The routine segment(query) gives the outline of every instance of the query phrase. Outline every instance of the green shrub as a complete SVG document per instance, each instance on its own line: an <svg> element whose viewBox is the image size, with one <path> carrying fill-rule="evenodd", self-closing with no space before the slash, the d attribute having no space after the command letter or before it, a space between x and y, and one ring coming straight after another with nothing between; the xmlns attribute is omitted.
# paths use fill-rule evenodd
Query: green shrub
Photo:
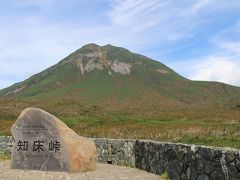
<svg viewBox="0 0 240 180"><path fill-rule="evenodd" d="M0 161L6 160L10 160L11 158L11 154L10 153L6 153L2 154L0 152Z"/></svg>

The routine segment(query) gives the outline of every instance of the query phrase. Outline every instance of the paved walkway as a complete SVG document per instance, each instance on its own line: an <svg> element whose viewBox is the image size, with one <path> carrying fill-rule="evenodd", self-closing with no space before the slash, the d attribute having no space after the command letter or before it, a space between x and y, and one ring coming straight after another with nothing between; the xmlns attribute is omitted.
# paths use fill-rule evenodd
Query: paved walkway
<svg viewBox="0 0 240 180"><path fill-rule="evenodd" d="M106 164L97 164L97 169L94 171L83 173L75 173L69 174L71 173L57 172L52 172L29 170L16 170L10 169L10 161L0 161L0 180L80 180L128 180L126 179L135 180L160 180L160 177L158 176L138 169L119 166L110 165Z"/></svg>

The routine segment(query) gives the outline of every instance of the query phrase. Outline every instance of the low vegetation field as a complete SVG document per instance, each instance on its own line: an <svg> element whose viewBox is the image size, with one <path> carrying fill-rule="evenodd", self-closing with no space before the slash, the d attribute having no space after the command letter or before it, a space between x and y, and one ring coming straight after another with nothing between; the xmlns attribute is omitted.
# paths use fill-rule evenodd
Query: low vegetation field
<svg viewBox="0 0 240 180"><path fill-rule="evenodd" d="M40 101L22 100L0 99L0 135L11 135L10 128L23 109L27 107L39 107L51 113L56 116L64 122L77 133L82 136L93 137L123 138L142 139L149 139L161 141L166 141L193 144L199 144L215 146L240 148L240 109L217 109L192 107L188 109L177 109L174 111L166 111L166 109L152 109L152 113L136 112L133 110L129 109L125 111L110 110L104 107L93 105L84 106L84 105L73 102L51 101L52 102Z"/></svg>

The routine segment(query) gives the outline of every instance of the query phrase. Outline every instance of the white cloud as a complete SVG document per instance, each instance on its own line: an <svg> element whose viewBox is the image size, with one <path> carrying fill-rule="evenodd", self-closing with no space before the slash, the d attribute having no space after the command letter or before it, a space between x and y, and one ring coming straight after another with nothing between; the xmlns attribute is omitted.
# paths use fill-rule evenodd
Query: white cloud
<svg viewBox="0 0 240 180"><path fill-rule="evenodd" d="M193 14L197 13L197 12L205 7L212 1L214 0L198 0L191 8L190 12Z"/></svg>
<svg viewBox="0 0 240 180"><path fill-rule="evenodd" d="M121 1L116 1L112 4L112 8L109 13L108 13L113 23L117 25L124 26L133 26L137 25L142 27L139 29L143 29L143 27L147 27L156 25L157 24L157 20L155 17L154 12L159 9L159 7L164 5L166 4L158 0L151 0L147 1L141 0L119 0Z"/></svg>
<svg viewBox="0 0 240 180"><path fill-rule="evenodd" d="M147 0L149 1L141 0L118 0L113 2L110 11L108 15L114 25L126 28L129 33L133 33L146 32L148 38L155 34L158 41L160 39L166 43L169 41L174 41L190 36L201 29L202 21L197 16L189 15L190 12L186 13L186 9L197 14L200 9L207 5L207 0L201 0L196 3L192 3L185 0L180 3L176 1L172 0L164 1L166 0ZM148 32L149 28L152 31Z"/></svg>
<svg viewBox="0 0 240 180"><path fill-rule="evenodd" d="M240 61L236 61L232 60L222 57L209 57L209 58L199 62L198 64L192 67L194 72L190 77L191 79L196 80L216 81L222 82L238 86L240 86Z"/></svg>
<svg viewBox="0 0 240 180"><path fill-rule="evenodd" d="M229 52L235 54L240 55L240 42L223 42L220 44L218 45L223 49L224 49Z"/></svg>
<svg viewBox="0 0 240 180"><path fill-rule="evenodd" d="M222 56L232 56L239 59L240 57L240 35L239 37L240 31L240 18L236 23L229 27L223 30L218 33L213 37L210 40L210 42L220 49L219 52Z"/></svg>
<svg viewBox="0 0 240 180"><path fill-rule="evenodd" d="M219 81L238 86L240 86L240 38L234 38L239 36L240 28L240 21L233 25L223 30L210 39L210 41L215 47L215 52L209 54L197 60L193 66L192 74L189 77L192 79L198 80Z"/></svg>

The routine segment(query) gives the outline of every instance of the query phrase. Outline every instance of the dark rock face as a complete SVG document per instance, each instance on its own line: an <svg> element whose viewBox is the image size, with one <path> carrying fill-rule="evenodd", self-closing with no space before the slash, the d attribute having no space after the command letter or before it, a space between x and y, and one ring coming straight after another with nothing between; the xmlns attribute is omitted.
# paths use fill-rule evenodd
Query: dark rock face
<svg viewBox="0 0 240 180"><path fill-rule="evenodd" d="M180 179L187 180L225 180L238 179L240 176L240 157L237 151L227 151L223 149L199 146L178 144L165 143L143 140L136 140L135 147L135 167L157 174L161 174L167 171L170 179L176 180ZM153 165L151 164L156 161Z"/></svg>
<svg viewBox="0 0 240 180"><path fill-rule="evenodd" d="M209 180L208 176L206 175L201 175L196 179L199 180Z"/></svg>
<svg viewBox="0 0 240 180"><path fill-rule="evenodd" d="M14 138L15 142L12 153L11 168L16 169L21 169L53 171L80 172L90 170L94 170L95 168L96 148L93 142L85 138L79 136L69 128L65 124L55 117L46 112L39 109L29 108L24 110L17 120L12 126L11 131Z"/></svg>

